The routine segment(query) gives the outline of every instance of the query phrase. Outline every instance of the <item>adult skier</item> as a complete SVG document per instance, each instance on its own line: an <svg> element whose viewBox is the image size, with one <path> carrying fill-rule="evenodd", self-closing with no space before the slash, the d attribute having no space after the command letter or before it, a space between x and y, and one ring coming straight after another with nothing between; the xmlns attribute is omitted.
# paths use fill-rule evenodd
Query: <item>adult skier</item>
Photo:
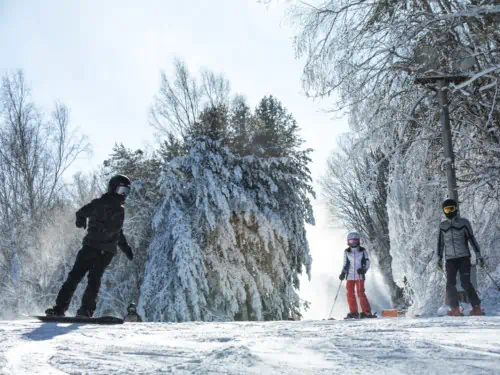
<svg viewBox="0 0 500 375"><path fill-rule="evenodd" d="M440 223L437 248L438 262L438 269L443 270L443 254L445 257L446 283L446 291L449 303L451 309L448 313L449 316L463 316L462 312L460 311L456 286L457 272L460 276L460 281L463 288L472 307L471 315L484 315L480 307L480 300L475 289L471 282L471 255L468 244L471 244L476 254L476 258L482 268L485 264L484 258L481 256L479 246L475 238L470 222L466 219L458 216L457 204L455 200L451 199L446 199L442 205L443 212L447 219Z"/></svg>
<svg viewBox="0 0 500 375"><path fill-rule="evenodd" d="M49 316L64 316L70 304L73 295L79 283L88 272L88 284L82 299L81 306L77 312L78 317L92 317L96 307L97 298L103 274L117 252L117 245L125 254L129 260L133 260L133 253L123 233L122 227L124 220L124 203L129 192L131 183L128 177L121 175L116 175L109 180L107 192L99 198L93 200L88 204L79 209L76 213L76 227L87 229L87 233L83 240L83 247L78 253L73 268L69 273L57 296L55 306L44 311Z"/></svg>
<svg viewBox="0 0 500 375"><path fill-rule="evenodd" d="M346 288L349 311L346 318L350 319L355 318L375 318L376 316L371 313L371 307L365 293L365 276L370 264L368 253L364 247L360 246L360 235L356 232L352 232L348 234L347 241L348 247L344 252L344 259L342 272L338 278L343 281L347 276ZM358 306L356 294L360 301L362 313L358 313Z"/></svg>
<svg viewBox="0 0 500 375"><path fill-rule="evenodd" d="M124 321L127 322L142 322L142 318L141 317L137 312L135 303L130 303L127 309L127 314L124 318Z"/></svg>

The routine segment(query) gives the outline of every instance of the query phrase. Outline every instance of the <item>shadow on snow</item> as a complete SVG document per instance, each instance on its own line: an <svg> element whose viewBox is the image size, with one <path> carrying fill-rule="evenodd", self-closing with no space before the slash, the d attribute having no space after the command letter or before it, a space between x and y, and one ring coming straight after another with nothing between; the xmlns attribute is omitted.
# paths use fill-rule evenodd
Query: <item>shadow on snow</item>
<svg viewBox="0 0 500 375"><path fill-rule="evenodd" d="M74 323L67 325L67 323L52 323L45 323L33 330L34 331L24 333L23 336L24 339L36 341L42 341L49 340L61 335L67 334L79 328L81 324ZM60 324L65 324L61 326Z"/></svg>

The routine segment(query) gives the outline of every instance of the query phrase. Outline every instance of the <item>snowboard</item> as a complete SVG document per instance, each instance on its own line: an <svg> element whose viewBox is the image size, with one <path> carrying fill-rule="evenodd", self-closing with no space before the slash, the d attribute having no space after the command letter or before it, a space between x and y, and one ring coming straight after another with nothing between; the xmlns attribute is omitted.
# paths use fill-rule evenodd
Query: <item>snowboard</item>
<svg viewBox="0 0 500 375"><path fill-rule="evenodd" d="M124 320L116 317L110 316L94 317L90 318L84 317L55 316L34 316L38 319L44 322L63 323L71 323L94 324L102 324L106 325L113 324L123 324Z"/></svg>

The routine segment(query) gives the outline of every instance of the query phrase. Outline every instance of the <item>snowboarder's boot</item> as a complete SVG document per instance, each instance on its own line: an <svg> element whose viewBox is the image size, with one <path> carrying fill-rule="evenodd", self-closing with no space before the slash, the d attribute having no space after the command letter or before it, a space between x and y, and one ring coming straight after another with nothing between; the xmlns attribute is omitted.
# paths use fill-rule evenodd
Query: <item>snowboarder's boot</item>
<svg viewBox="0 0 500 375"><path fill-rule="evenodd" d="M57 306L53 306L55 307L49 308L46 310L45 311L46 316L65 316L65 312L60 308Z"/></svg>
<svg viewBox="0 0 500 375"><path fill-rule="evenodd" d="M470 314L472 316L481 316L485 315L484 310L483 312L480 306L481 305L476 305L478 306L473 306L471 311Z"/></svg>
<svg viewBox="0 0 500 375"><path fill-rule="evenodd" d="M90 310L80 308L77 312L76 315L76 317L92 318L93 314L94 313Z"/></svg>
<svg viewBox="0 0 500 375"><path fill-rule="evenodd" d="M447 314L449 316L463 316L465 315L461 312L459 307L454 307L450 309Z"/></svg>
<svg viewBox="0 0 500 375"><path fill-rule="evenodd" d="M377 316L376 315L371 313L372 312L362 312L359 317L362 318L377 318Z"/></svg>
<svg viewBox="0 0 500 375"><path fill-rule="evenodd" d="M359 313L357 312L349 312L346 317L345 319L356 319L360 318Z"/></svg>

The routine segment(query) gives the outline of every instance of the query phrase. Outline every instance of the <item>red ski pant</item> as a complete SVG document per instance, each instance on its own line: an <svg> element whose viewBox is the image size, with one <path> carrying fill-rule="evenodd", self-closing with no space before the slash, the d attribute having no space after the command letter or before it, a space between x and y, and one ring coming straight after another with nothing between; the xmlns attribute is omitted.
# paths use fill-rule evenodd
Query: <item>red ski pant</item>
<svg viewBox="0 0 500 375"><path fill-rule="evenodd" d="M356 299L355 290L356 288L356 293L360 301L361 308L362 312L367 313L371 312L371 307L366 296L365 291L364 284L364 280L347 280L346 288L347 292L347 298L349 309L351 313L358 312L358 304Z"/></svg>

